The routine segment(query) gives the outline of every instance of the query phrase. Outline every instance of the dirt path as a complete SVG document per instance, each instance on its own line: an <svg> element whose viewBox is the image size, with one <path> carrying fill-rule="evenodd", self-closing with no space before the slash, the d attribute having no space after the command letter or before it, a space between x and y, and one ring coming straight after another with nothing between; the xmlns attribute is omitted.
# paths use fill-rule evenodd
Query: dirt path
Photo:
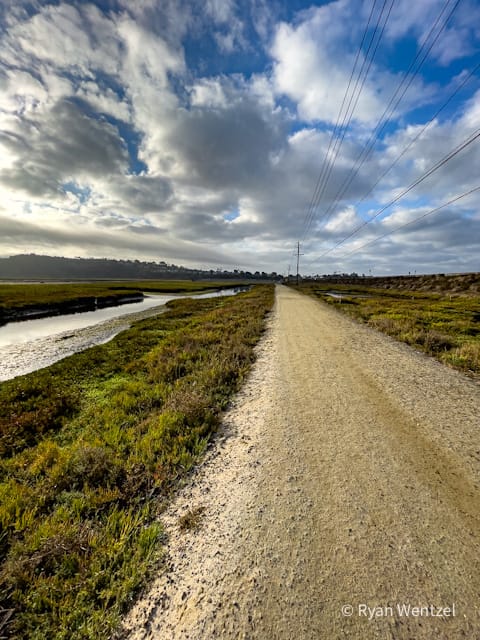
<svg viewBox="0 0 480 640"><path fill-rule="evenodd" d="M419 639L480 639L480 390L478 384L403 345L355 323L326 306L279 286L275 310L253 374L225 420L225 431L190 485L183 491L164 519L169 537L169 569L135 607L125 622L128 640L245 638L254 640ZM177 517L196 505L206 508L200 529L181 534ZM397 605L432 608L402 614Z"/></svg>

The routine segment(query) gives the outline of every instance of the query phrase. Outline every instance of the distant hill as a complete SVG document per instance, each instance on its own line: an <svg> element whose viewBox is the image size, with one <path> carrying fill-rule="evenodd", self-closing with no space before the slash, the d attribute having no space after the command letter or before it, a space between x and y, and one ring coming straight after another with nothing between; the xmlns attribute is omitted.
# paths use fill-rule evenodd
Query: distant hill
<svg viewBox="0 0 480 640"><path fill-rule="evenodd" d="M209 270L191 269L163 262L143 262L139 261L85 258L68 258L30 254L26 255L18 255L0 259L0 280L100 280L153 279L187 279L191 280L202 279L263 279L273 280L278 278L276 273L254 272L235 270L231 271L223 270Z"/></svg>

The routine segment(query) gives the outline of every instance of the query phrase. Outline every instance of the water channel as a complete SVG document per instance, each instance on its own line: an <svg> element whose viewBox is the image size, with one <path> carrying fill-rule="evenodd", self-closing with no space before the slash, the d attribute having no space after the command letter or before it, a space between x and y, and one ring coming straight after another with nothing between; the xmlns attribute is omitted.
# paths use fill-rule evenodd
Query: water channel
<svg viewBox="0 0 480 640"><path fill-rule="evenodd" d="M0 381L7 380L40 369L66 357L95 345L107 342L120 332L128 328L135 321L162 313L166 310L165 305L169 300L188 297L205 298L234 295L246 288L233 288L218 291L192 295L146 295L143 301L86 312L9 323L0 327Z"/></svg>

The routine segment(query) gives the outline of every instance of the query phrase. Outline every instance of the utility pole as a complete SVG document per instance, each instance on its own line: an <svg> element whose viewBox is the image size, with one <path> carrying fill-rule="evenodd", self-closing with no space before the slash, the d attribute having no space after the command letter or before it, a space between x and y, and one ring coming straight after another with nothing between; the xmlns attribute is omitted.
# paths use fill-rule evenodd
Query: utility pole
<svg viewBox="0 0 480 640"><path fill-rule="evenodd" d="M296 283L298 287L299 281L299 261L300 255L304 255L305 254L300 254L300 243L298 240L297 245L297 268Z"/></svg>

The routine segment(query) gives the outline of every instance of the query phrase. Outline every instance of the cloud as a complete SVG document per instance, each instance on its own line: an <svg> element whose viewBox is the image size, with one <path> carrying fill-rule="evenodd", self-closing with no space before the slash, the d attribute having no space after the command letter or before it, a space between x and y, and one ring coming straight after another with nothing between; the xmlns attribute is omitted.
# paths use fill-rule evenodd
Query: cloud
<svg viewBox="0 0 480 640"><path fill-rule="evenodd" d="M0 42L0 190L6 235L1 241L1 252L32 250L94 255L142 257L276 270L285 268L293 243L302 236L315 189L371 4L340 0L296 12L280 3L251 0L247 3L191 0L139 1L109 0L107 4L22 2L3 4L3 36ZM339 202L334 201L407 66L405 48L414 38L418 45L440 8L440 0L413 4L398 0L339 154L330 172L304 244L304 253L319 256L400 191L480 125L480 94L472 94L473 81L457 98L455 113L445 110L364 201L356 204L429 119L429 103L438 104L452 88L451 79L470 67L467 59L455 66L454 61L474 50L477 37L465 11L458 9L432 59L391 118L386 131ZM339 269L370 264L400 269L404 258L414 262L416 236L419 242L418 265L430 250L434 262L450 254L449 236L473 254L468 234L476 231L478 198L461 207L448 208L455 220L449 227L443 215L403 231L348 262L338 250ZM385 231L403 215L415 215L476 184L479 146L473 145L444 168L345 245L351 249ZM326 259L320 266L333 271L332 261ZM453 225L466 230L454 234Z"/></svg>
<svg viewBox="0 0 480 640"><path fill-rule="evenodd" d="M387 201L396 192L400 192L447 156L463 142L469 140L480 127L480 91L477 91L464 106L463 113L457 114L456 120L434 121L422 134L418 140L405 154L396 168L382 183L386 189L383 193L382 200ZM435 201L446 199L450 195L460 193L478 184L478 174L476 167L480 161L480 146L477 140L460 152L414 190L412 196L419 197L435 193ZM398 130L395 134L387 138L384 159L387 164L392 162L423 129L423 125L409 126ZM391 191L388 187L395 187Z"/></svg>
<svg viewBox="0 0 480 640"><path fill-rule="evenodd" d="M371 273L376 275L415 272L422 273L461 271L474 271L478 269L475 254L478 244L476 240L480 231L480 221L463 215L468 208L450 207L415 222L385 237L381 236L392 231L403 224L413 221L428 211L424 208L412 210L400 208L391 216L366 227L363 231L348 247L342 246L325 256L320 251L313 259L309 258L306 265L311 269L326 272L346 272Z"/></svg>
<svg viewBox="0 0 480 640"><path fill-rule="evenodd" d="M29 247L29 252L45 253L60 252L67 255L71 254L95 257L112 257L135 258L140 255L147 259L163 259L190 264L204 264L209 265L222 264L231 265L236 262L228 253L211 246L204 247L196 242L191 242L172 237L170 233L159 227L151 226L143 228L134 226L118 229L100 224L77 224L73 221L50 212L37 222L0 215L0 225L4 234L3 241L10 253L17 253L20 247Z"/></svg>
<svg viewBox="0 0 480 640"><path fill-rule="evenodd" d="M207 14L211 16L216 24L225 24L235 18L236 14L236 5L235 0L206 0L205 7Z"/></svg>
<svg viewBox="0 0 480 640"><path fill-rule="evenodd" d="M121 51L120 44L115 36L115 24L93 4L84 4L81 10L70 4L62 3L58 5L46 5L28 20L18 22L10 29L8 42L4 50L11 64L29 63L32 58L92 79L94 69L101 69L105 73L115 74L118 70L118 64L121 59Z"/></svg>
<svg viewBox="0 0 480 640"><path fill-rule="evenodd" d="M267 48L268 48L273 26L276 24L275 13L275 3L269 2L266 0L251 0L251 11L253 27Z"/></svg>
<svg viewBox="0 0 480 640"><path fill-rule="evenodd" d="M190 102L193 107L201 107L214 108L219 107L224 109L227 105L227 96L221 82L214 78L202 78L191 88L191 98Z"/></svg>
<svg viewBox="0 0 480 640"><path fill-rule="evenodd" d="M103 198L103 207L109 209L122 212L135 218L141 218L142 215L164 211L171 203L173 195L173 189L169 180L164 178L145 175L131 175L127 176L117 176L111 177L99 184Z"/></svg>
<svg viewBox="0 0 480 640"><path fill-rule="evenodd" d="M268 172L270 154L277 152L282 143L281 119L263 110L261 106L248 98L243 98L237 102L218 109L195 109L180 112L165 138L168 146L174 151L178 162L183 167L182 178L212 189L221 188L249 189L261 180Z"/></svg>
<svg viewBox="0 0 480 640"><path fill-rule="evenodd" d="M168 89L169 85L168 72L179 73L184 69L184 60L180 51L172 49L163 39L158 37L153 33L143 28L127 17L121 17L117 22L118 35L121 39L122 44L126 51L126 55L122 57L122 67L120 71L120 75L126 86L134 89L140 79L151 84L158 90Z"/></svg>
<svg viewBox="0 0 480 640"><path fill-rule="evenodd" d="M354 208L352 207L348 207L342 211L339 211L336 215L329 220L325 226L325 230L333 234L347 234L357 227L361 221L358 217Z"/></svg>
<svg viewBox="0 0 480 640"><path fill-rule="evenodd" d="M121 13L125 13L132 21L140 26L143 31L148 32L168 43L171 48L175 50L181 47L182 38L189 32L195 31L199 26L192 2L188 0L164 0L160 2L153 0L118 0L118 7Z"/></svg>
<svg viewBox="0 0 480 640"><path fill-rule="evenodd" d="M273 75L275 89L279 96L286 96L296 103L299 117L307 122L321 121L332 124L348 122L351 116L354 124L372 126L389 109L390 101L402 78L402 74L393 73L376 62L366 61L364 52L360 56L352 76L359 45L367 21L364 4L359 12L356 3L341 0L302 12L295 23L280 23L277 28L270 51L274 60ZM412 80L412 86L402 99L401 113L431 100L435 88L425 86L419 78ZM390 118L398 113L387 112ZM370 42L371 32L365 43ZM373 44L371 56L376 48ZM347 98L343 101L349 86ZM378 16L376 12L372 24Z"/></svg>
<svg viewBox="0 0 480 640"><path fill-rule="evenodd" d="M0 183L20 190L33 196L58 196L62 181L76 178L85 179L125 171L128 159L128 154L116 128L108 122L87 117L73 102L63 101L58 103L49 111L39 114L37 118L23 121L8 139L7 150L16 156L13 166L0 172Z"/></svg>
<svg viewBox="0 0 480 640"><path fill-rule="evenodd" d="M442 0L424 0L420 2L413 3L409 0L396 0L386 31L389 38L397 40L413 34L419 46L424 44L431 29L433 28L432 39L428 40L426 47L427 49L438 32L439 36L437 43L431 48L430 57L434 57L443 65L448 65L453 61L475 53L480 39L480 33L476 27L480 20L480 8L477 2L466 0L460 3L446 3Z"/></svg>
<svg viewBox="0 0 480 640"><path fill-rule="evenodd" d="M275 61L274 68L274 82L277 93L286 95L297 103L300 117L309 122L319 120L335 123L338 115L354 61L355 51L345 51L342 42L352 42L352 32L357 33L358 28L354 26L351 6L344 2L338 2L310 10L296 25L282 23L278 26L271 49L271 54ZM366 85L359 100L355 113L355 119L361 122L370 123L381 114L383 103L381 96L385 89L385 80L382 74L374 71L370 80Z"/></svg>
<svg viewBox="0 0 480 640"><path fill-rule="evenodd" d="M128 101L124 99L120 99L118 94L114 90L107 86L102 88L98 83L90 81L82 82L75 93L76 97L80 98L90 105L95 112L109 115L116 119L131 123L132 118L131 113L131 106Z"/></svg>

